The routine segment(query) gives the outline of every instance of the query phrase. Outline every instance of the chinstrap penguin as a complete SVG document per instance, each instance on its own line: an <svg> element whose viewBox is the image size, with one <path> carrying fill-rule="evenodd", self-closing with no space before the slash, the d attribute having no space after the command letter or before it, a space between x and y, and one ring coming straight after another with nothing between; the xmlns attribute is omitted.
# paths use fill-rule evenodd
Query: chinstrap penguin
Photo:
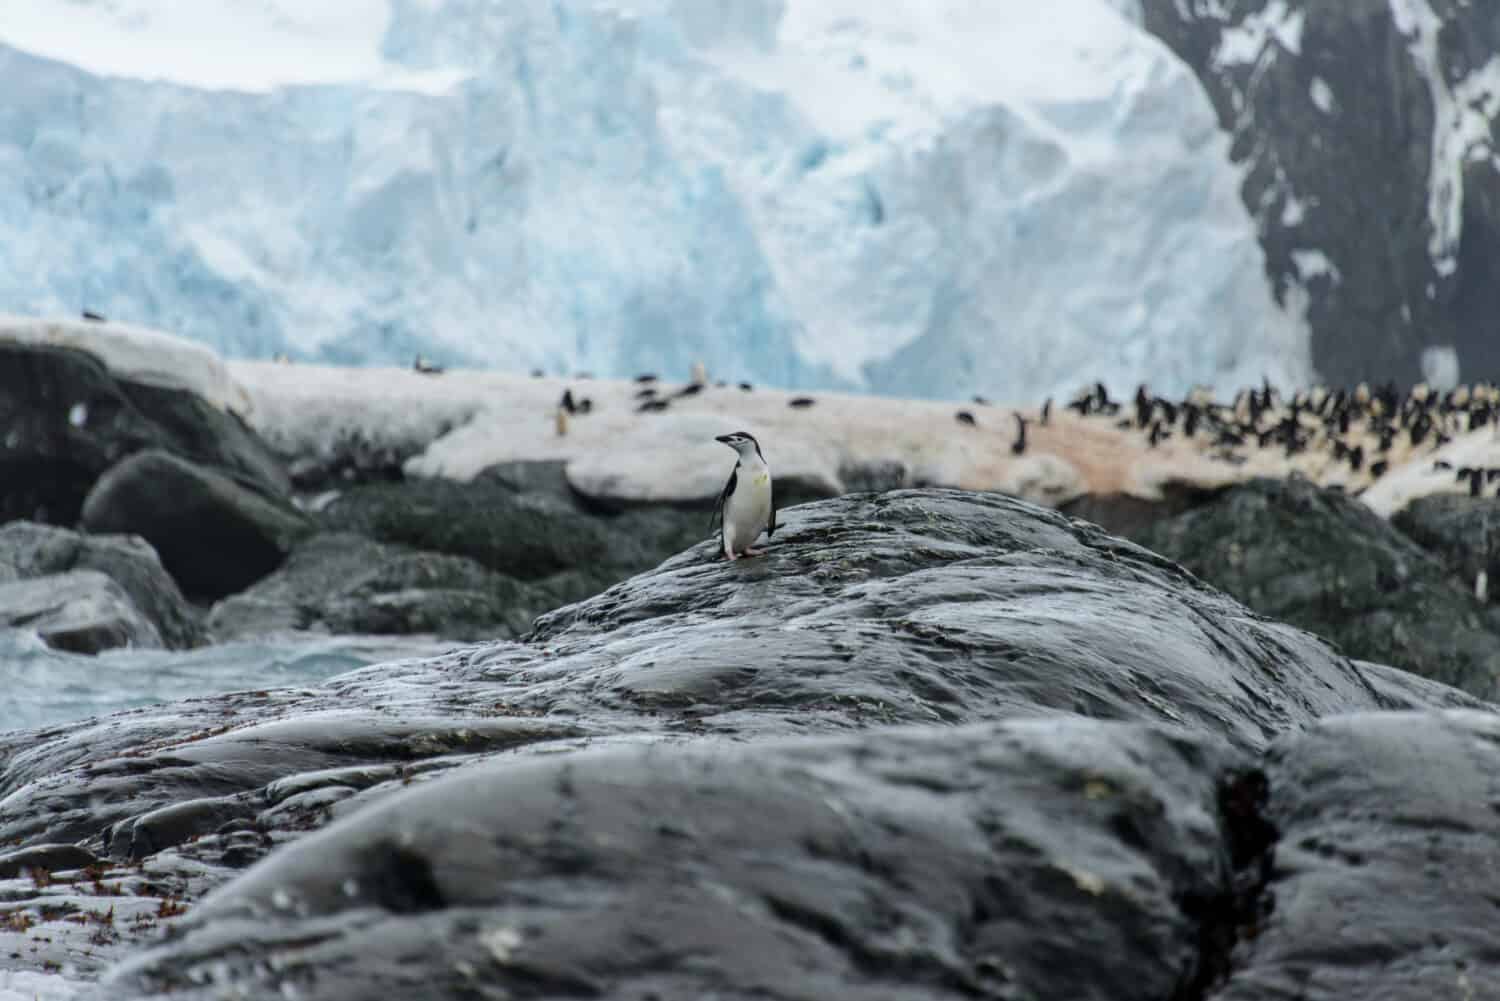
<svg viewBox="0 0 1500 1001"><path fill-rule="evenodd" d="M764 529L769 539L776 529L776 513L771 474L755 438L746 432L734 432L714 439L736 450L738 460L719 498L710 530L716 519L721 525L719 540L725 557L733 562L741 555L756 556L763 555L765 551L751 548Z"/></svg>

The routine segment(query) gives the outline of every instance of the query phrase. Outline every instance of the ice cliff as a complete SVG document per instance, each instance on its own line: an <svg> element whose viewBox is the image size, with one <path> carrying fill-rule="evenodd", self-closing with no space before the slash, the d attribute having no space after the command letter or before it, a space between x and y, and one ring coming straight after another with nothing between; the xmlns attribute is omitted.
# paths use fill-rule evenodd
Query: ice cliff
<svg viewBox="0 0 1500 1001"><path fill-rule="evenodd" d="M1185 63L1135 23L1129 5L1096 0L984 3L961 0L642 0L628 5L551 0L361 0L318 15L283 0L262 4L15 0L0 26L0 306L15 313L73 313L82 308L189 335L233 356L406 363L418 350L450 363L623 375L646 369L683 374L700 358L712 373L793 387L829 387L947 398L969 393L1032 402L1101 376L1121 390L1145 380L1161 392L1309 376L1305 323L1296 297L1277 303L1214 109Z"/></svg>

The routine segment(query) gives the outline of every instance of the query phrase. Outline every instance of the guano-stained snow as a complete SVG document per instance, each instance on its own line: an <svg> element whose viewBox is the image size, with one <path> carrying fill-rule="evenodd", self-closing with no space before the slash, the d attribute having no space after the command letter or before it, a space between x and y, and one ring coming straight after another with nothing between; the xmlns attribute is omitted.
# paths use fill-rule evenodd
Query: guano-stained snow
<svg viewBox="0 0 1500 1001"><path fill-rule="evenodd" d="M1255 232L1210 105L1187 67L1134 22L1131 2L911 0L872 5L843 0L510 0L364 0L327 9L287 3L19 0L0 20L0 169L0 298L21 312L57 315L90 308L129 322L178 330L230 356L405 364L419 351L450 364L623 376L645 369L684 370L695 361L789 388L827 388L938 398L983 394L1033 402L1101 376L1119 392L1146 380L1161 392L1311 379L1304 319L1274 302Z"/></svg>

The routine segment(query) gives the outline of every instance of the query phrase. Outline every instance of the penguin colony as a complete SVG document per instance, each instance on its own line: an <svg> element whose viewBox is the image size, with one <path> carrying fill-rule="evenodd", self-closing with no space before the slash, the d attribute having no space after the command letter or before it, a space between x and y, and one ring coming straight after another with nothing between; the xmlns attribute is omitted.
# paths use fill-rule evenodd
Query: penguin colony
<svg viewBox="0 0 1500 1001"><path fill-rule="evenodd" d="M1120 430L1144 435L1151 449L1173 438L1187 441L1214 460L1243 465L1254 450L1279 451L1288 461L1299 456L1322 460L1323 468L1346 466L1351 481L1368 483L1380 478L1393 464L1439 448L1458 435L1488 427L1500 432L1500 389L1487 383L1459 387L1441 394L1420 383L1403 395L1392 383L1375 389L1363 382L1352 391L1322 387L1298 391L1287 398L1269 384L1239 392L1229 404L1218 403L1201 389L1176 402L1155 395L1141 385L1130 403L1111 400L1104 385L1096 383L1066 405L1080 417L1112 420ZM1477 497L1500 478L1500 470L1463 467L1454 471L1455 480ZM1447 463L1435 462L1434 469L1452 468ZM1050 399L1042 412L1050 413Z"/></svg>
<svg viewBox="0 0 1500 1001"><path fill-rule="evenodd" d="M1166 462L1188 454L1244 469L1239 476L1301 473L1321 482L1359 493L1391 469L1406 466L1462 435L1488 427L1500 438L1500 388L1485 382L1438 393L1422 383L1403 393L1393 383L1375 387L1362 383L1351 390L1320 387L1285 394L1268 383L1238 393L1226 403L1200 388L1177 400L1155 395L1143 384L1129 400L1112 399L1105 385L1096 382L1059 407L1049 398L1038 410L994 410L986 397L973 396L973 408L950 411L959 435L986 430L1001 437L994 451L1020 459L1036 448L1050 453L1073 421L1106 423L1112 432L1141 442L1138 458L1160 449ZM743 493L747 463L770 478L758 444L745 431L717 439L735 450L741 458L714 511L726 521L718 541L726 558L760 554L748 549L763 528L774 526L774 505ZM642 415L666 412L673 404L717 388L752 392L750 383L709 382L705 367L695 362L690 379L672 388L651 372L635 377L634 410ZM1438 460L1429 465L1434 472L1452 473L1453 490L1477 496L1500 496L1500 469ZM567 389L554 410L557 435L567 436L572 418L590 413L592 402ZM812 396L787 398L787 407L803 412L818 403Z"/></svg>

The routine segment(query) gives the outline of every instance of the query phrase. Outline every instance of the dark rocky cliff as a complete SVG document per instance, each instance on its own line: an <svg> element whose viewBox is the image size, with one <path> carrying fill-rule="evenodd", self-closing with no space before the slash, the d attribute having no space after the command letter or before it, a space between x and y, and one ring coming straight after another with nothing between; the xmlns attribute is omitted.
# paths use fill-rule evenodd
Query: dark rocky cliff
<svg viewBox="0 0 1500 1001"><path fill-rule="evenodd" d="M1500 75L1492 71L1500 51L1500 7L1461 0L1348 0L1334 4L1304 0L1142 0L1144 23L1196 71L1233 141L1231 157L1246 167L1242 198L1258 223L1270 278L1283 298L1305 288L1312 334L1312 361L1323 378L1336 385L1365 379L1410 384L1422 377L1421 358L1425 348L1453 347L1464 379L1472 381L1500 374L1500 339L1494 333L1500 302L1500 160L1494 154ZM1321 251L1330 267L1324 270L1307 251Z"/></svg>

